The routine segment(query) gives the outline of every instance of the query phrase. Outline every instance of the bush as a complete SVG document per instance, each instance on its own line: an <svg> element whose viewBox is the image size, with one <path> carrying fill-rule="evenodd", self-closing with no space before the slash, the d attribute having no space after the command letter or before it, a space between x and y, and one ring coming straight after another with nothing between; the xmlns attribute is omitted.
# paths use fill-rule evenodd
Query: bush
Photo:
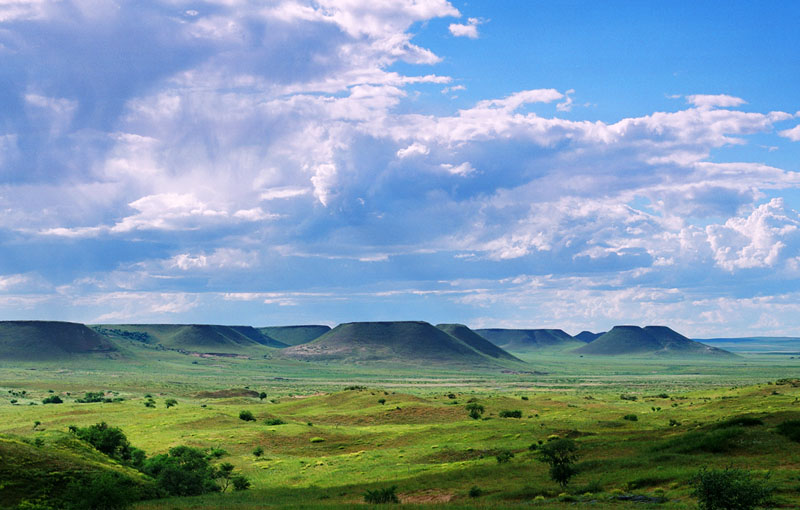
<svg viewBox="0 0 800 510"><path fill-rule="evenodd" d="M469 414L470 418L475 419L480 419L485 410L484 406L481 405L474 402L469 402L465 407Z"/></svg>
<svg viewBox="0 0 800 510"><path fill-rule="evenodd" d="M260 446L258 446L252 452L255 457L261 457L264 453L264 449Z"/></svg>
<svg viewBox="0 0 800 510"><path fill-rule="evenodd" d="M380 398L379 400L378 398L378 403L382 405L386 403L386 399L384 398Z"/></svg>
<svg viewBox="0 0 800 510"><path fill-rule="evenodd" d="M764 481L755 480L750 472L729 467L721 470L703 468L692 480L693 490L692 495L697 498L700 510L750 510L770 505L773 488Z"/></svg>
<svg viewBox="0 0 800 510"><path fill-rule="evenodd" d="M500 450L496 455L496 459L498 463L507 463L514 457L514 453L512 451L508 450Z"/></svg>
<svg viewBox="0 0 800 510"><path fill-rule="evenodd" d="M165 402L165 407L168 408L172 407L178 404L177 400L175 399L167 399Z"/></svg>
<svg viewBox="0 0 800 510"><path fill-rule="evenodd" d="M468 494L470 498L475 498L479 497L483 495L483 490L476 486L472 486L474 487L471 487Z"/></svg>
<svg viewBox="0 0 800 510"><path fill-rule="evenodd" d="M152 457L145 462L143 471L155 479L157 486L163 491L172 496L190 496L219 491L220 487L216 484L215 480L218 476L218 472L210 464L207 456L203 451L196 448L185 446L180 446L170 449L168 454L163 454Z"/></svg>
<svg viewBox="0 0 800 510"><path fill-rule="evenodd" d="M785 421L777 426L777 432L791 440L796 442L800 442L800 420L789 420Z"/></svg>
<svg viewBox="0 0 800 510"><path fill-rule="evenodd" d="M255 421L256 419L250 410L241 410L239 414L239 419L245 421Z"/></svg>
<svg viewBox="0 0 800 510"><path fill-rule="evenodd" d="M54 395L47 397L41 401L44 404L59 404L63 403L63 400L57 395Z"/></svg>
<svg viewBox="0 0 800 510"><path fill-rule="evenodd" d="M622 400L631 401L637 401L638 399L639 398L635 395L629 395L624 394L620 395L620 397Z"/></svg>
<svg viewBox="0 0 800 510"><path fill-rule="evenodd" d="M251 485L250 481L242 475L237 475L232 478L233 487L235 491L241 491L249 489Z"/></svg>
<svg viewBox="0 0 800 510"><path fill-rule="evenodd" d="M396 486L392 486L390 487L372 490L366 490L364 497L365 503L372 504L395 503L399 503L399 499L396 494Z"/></svg>
<svg viewBox="0 0 800 510"><path fill-rule="evenodd" d="M105 393L101 391L99 392L86 392L84 397L76 399L75 402L80 403L97 403L105 401Z"/></svg>
<svg viewBox="0 0 800 510"><path fill-rule="evenodd" d="M498 414L502 418L521 418L522 416L522 411L520 410L503 410Z"/></svg>
<svg viewBox="0 0 800 510"><path fill-rule="evenodd" d="M629 421L638 421L638 416L635 414L628 414L623 416L623 419Z"/></svg>
<svg viewBox="0 0 800 510"><path fill-rule="evenodd" d="M286 423L285 421L279 418L273 418L265 420L265 424L268 425L274 426L281 425Z"/></svg>
<svg viewBox="0 0 800 510"><path fill-rule="evenodd" d="M259 398L262 402L267 397L267 393L265 392L260 392L259 397Z"/></svg>
<svg viewBox="0 0 800 510"><path fill-rule="evenodd" d="M142 454L136 453L136 457L143 456L144 452L131 446L125 435L121 429L117 427L111 427L106 422L102 422L88 427L80 427L71 426L70 431L75 434L78 438L90 444L97 450L110 457L124 462L133 463L135 451Z"/></svg>

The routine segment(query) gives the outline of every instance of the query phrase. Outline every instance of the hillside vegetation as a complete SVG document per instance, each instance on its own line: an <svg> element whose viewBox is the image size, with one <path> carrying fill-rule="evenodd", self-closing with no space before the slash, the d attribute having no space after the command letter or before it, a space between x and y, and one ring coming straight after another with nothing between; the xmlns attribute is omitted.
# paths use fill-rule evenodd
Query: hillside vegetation
<svg viewBox="0 0 800 510"><path fill-rule="evenodd" d="M113 356L118 355L118 349L110 341L84 325L75 323L52 321L0 321L0 359L17 360L53 360L77 356L94 355Z"/></svg>
<svg viewBox="0 0 800 510"><path fill-rule="evenodd" d="M623 325L617 326L590 343L573 351L578 354L589 355L640 355L663 356L710 356L719 357L735 355L726 351L691 340L669 328L664 326L648 326L644 328L636 326Z"/></svg>
<svg viewBox="0 0 800 510"><path fill-rule="evenodd" d="M330 326L322 325L296 325L292 326L274 326L257 328L263 333L268 336L289 346L297 345L310 342L321 336L331 330Z"/></svg>
<svg viewBox="0 0 800 510"><path fill-rule="evenodd" d="M115 325L100 325L95 327L97 331L112 339L117 338L122 338L153 345L157 344L169 349L180 349L190 351L228 353L243 353L261 350L265 347L283 348L287 345L278 341L250 326L233 326L190 324L186 325L178 324L119 324Z"/></svg>
<svg viewBox="0 0 800 510"><path fill-rule="evenodd" d="M560 329L493 329L476 329L476 333L505 350L512 352L524 353L524 352L545 350L552 351L565 351L582 346L585 342L576 339Z"/></svg>

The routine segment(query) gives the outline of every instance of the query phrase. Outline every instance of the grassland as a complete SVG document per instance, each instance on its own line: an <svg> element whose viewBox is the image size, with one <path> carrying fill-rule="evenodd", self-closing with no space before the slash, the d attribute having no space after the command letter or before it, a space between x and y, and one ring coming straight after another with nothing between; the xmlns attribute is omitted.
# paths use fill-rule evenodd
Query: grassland
<svg viewBox="0 0 800 510"><path fill-rule="evenodd" d="M46 449L63 441L68 425L86 426L102 421L122 428L132 444L154 455L181 444L227 451L219 461L232 462L254 485L247 492L144 501L133 506L138 509L285 508L349 508L363 505L363 491L395 485L404 505L456 508L499 508L525 506L540 508L634 508L695 509L688 481L703 466L736 466L755 471L758 477L770 472L780 508L800 507L800 445L778 433L778 424L800 418L800 387L795 383L774 384L777 379L797 376L800 360L778 355L707 361L604 359L600 361L556 354L529 356L530 370L445 368L395 365L316 363L273 358L199 357L155 349L133 341L119 343L125 359L68 360L58 363L0 362L0 438L41 442ZM565 492L548 478L547 466L537 461L529 446L555 435L574 438L580 449L579 471ZM103 391L122 401L84 404L73 401L87 391ZM464 406L472 399L486 408L482 419L470 419ZM746 415L762 423L744 427L728 420ZM58 393L65 403L41 405L43 397ZM237 418L240 410L250 410L258 420L248 423ZM521 410L522 418L499 418L503 410ZM495 455L504 450L514 453L509 462L499 463ZM148 393L156 401L156 408L144 407ZM260 445L266 453L258 458L251 452ZM260 400L245 390L268 393ZM172 408L164 406L171 397L179 402ZM472 487L480 489L478 497L470 497ZM278 417L284 425L267 424ZM634 414L637 421L622 418Z"/></svg>

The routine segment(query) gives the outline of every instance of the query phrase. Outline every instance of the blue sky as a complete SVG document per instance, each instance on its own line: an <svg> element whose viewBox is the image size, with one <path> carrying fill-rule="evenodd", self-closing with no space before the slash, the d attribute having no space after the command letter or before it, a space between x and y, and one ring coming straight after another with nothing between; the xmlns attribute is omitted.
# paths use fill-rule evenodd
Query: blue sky
<svg viewBox="0 0 800 510"><path fill-rule="evenodd" d="M665 324L693 337L740 335L800 335L800 101L796 92L800 77L799 5L792 2L669 2L448 2L444 0L107 1L12 0L0 3L0 319L56 319L89 322L195 322L262 325L402 319L465 323L474 327L560 327L574 334L584 329L599 331L620 323Z"/></svg>

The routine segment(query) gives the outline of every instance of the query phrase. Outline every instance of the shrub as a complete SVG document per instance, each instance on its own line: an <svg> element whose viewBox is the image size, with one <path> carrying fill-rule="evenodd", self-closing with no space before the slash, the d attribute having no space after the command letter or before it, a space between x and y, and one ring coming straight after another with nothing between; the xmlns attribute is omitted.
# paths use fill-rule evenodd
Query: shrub
<svg viewBox="0 0 800 510"><path fill-rule="evenodd" d="M250 481L243 475L237 475L232 478L233 487L235 491L241 491L249 489L251 485Z"/></svg>
<svg viewBox="0 0 800 510"><path fill-rule="evenodd" d="M474 487L471 487L468 494L470 498L475 498L479 497L483 495L483 490L476 486L472 486Z"/></svg>
<svg viewBox="0 0 800 510"><path fill-rule="evenodd" d="M378 403L382 405L386 403L386 399L384 398L380 398L379 400L378 398Z"/></svg>
<svg viewBox="0 0 800 510"><path fill-rule="evenodd" d="M264 451L264 450L261 446L257 446L252 452L255 457L260 457L263 455Z"/></svg>
<svg viewBox="0 0 800 510"><path fill-rule="evenodd" d="M76 399L75 402L80 403L97 403L105 401L105 393L101 391L99 392L85 392L84 397Z"/></svg>
<svg viewBox="0 0 800 510"><path fill-rule="evenodd" d="M70 426L70 431L74 433L78 438L90 444L97 450L108 456L121 461L129 462L133 460L133 455L134 451L142 451L132 447L121 429L117 427L111 427L105 421L97 424L86 427L80 427Z"/></svg>
<svg viewBox="0 0 800 510"><path fill-rule="evenodd" d="M624 394L620 395L620 397L622 400L631 401L637 401L638 399L639 398L635 395L629 395Z"/></svg>
<svg viewBox="0 0 800 510"><path fill-rule="evenodd" d="M697 498L700 510L749 510L770 505L773 488L764 481L755 480L750 472L729 467L721 470L703 468L692 480L693 490L692 495Z"/></svg>
<svg viewBox="0 0 800 510"><path fill-rule="evenodd" d="M579 457L576 443L572 439L565 438L549 441L538 448L538 460L548 464L550 468L549 472L551 479L558 483L562 488L566 486L571 478L577 472L573 465Z"/></svg>
<svg viewBox="0 0 800 510"><path fill-rule="evenodd" d="M265 420L265 424L273 426L280 425L287 423L285 421L279 418L273 418Z"/></svg>
<svg viewBox="0 0 800 510"><path fill-rule="evenodd" d="M267 397L267 393L265 392L260 392L259 397L259 398L262 402Z"/></svg>
<svg viewBox="0 0 800 510"><path fill-rule="evenodd" d="M777 426L777 432L791 440L796 442L800 442L800 420L789 420L785 421Z"/></svg>
<svg viewBox="0 0 800 510"><path fill-rule="evenodd" d="M241 410L239 414L239 419L245 421L255 421L256 419L250 410Z"/></svg>
<svg viewBox="0 0 800 510"><path fill-rule="evenodd" d="M508 450L500 450L496 455L496 459L498 463L507 463L514 457L514 453L512 451Z"/></svg>
<svg viewBox="0 0 800 510"><path fill-rule="evenodd" d="M43 399L42 402L44 404L59 404L63 403L63 400L57 395L52 395Z"/></svg>
<svg viewBox="0 0 800 510"><path fill-rule="evenodd" d="M521 418L522 416L522 411L520 410L503 410L498 414L502 418Z"/></svg>
<svg viewBox="0 0 800 510"><path fill-rule="evenodd" d="M314 437L310 438L310 440L311 443L320 443L325 441L325 439L321 437Z"/></svg>
<svg viewBox="0 0 800 510"><path fill-rule="evenodd" d="M481 405L474 402L469 402L465 407L469 414L470 418L475 419L480 419L485 410L484 406Z"/></svg>
<svg viewBox="0 0 800 510"><path fill-rule="evenodd" d="M145 407L151 408L155 408L156 406L156 405L155 401L151 398L150 398L144 402Z"/></svg>
<svg viewBox="0 0 800 510"><path fill-rule="evenodd" d="M396 486L389 487L372 490L367 490L364 494L364 499L365 503L372 504L395 503L399 503L399 499L396 494Z"/></svg>
<svg viewBox="0 0 800 510"><path fill-rule="evenodd" d="M635 414L628 414L623 416L623 419L629 421L638 421L638 416Z"/></svg>
<svg viewBox="0 0 800 510"><path fill-rule="evenodd" d="M165 402L165 407L168 408L172 407L178 404L177 400L175 399L167 399Z"/></svg>

